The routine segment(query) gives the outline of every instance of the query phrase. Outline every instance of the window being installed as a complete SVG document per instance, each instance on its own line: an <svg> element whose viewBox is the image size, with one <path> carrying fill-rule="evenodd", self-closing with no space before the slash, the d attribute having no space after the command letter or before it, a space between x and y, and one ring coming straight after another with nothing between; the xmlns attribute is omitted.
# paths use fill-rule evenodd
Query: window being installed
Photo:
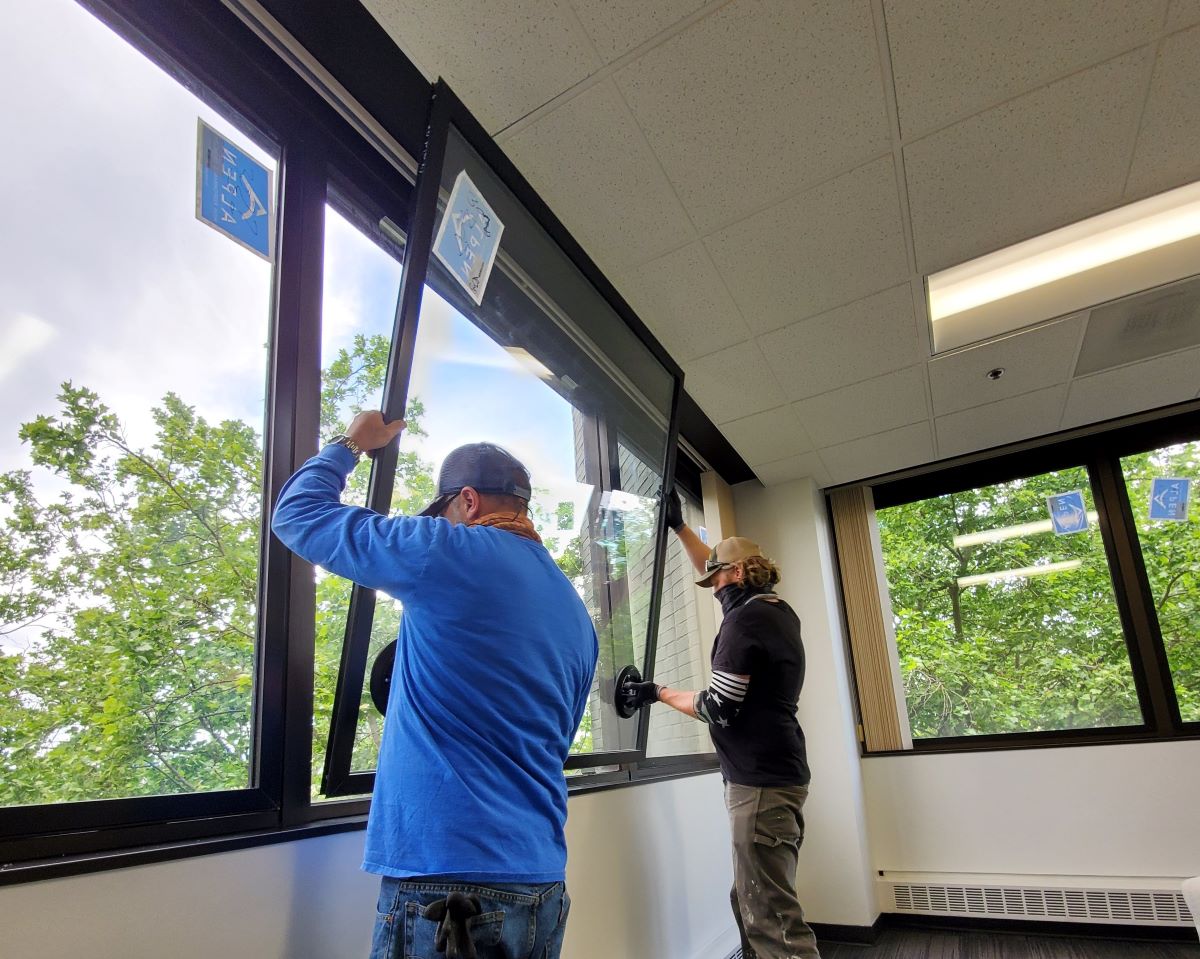
<svg viewBox="0 0 1200 959"><path fill-rule="evenodd" d="M1121 466L1159 628L1183 722L1200 722L1200 525L1200 441L1172 445L1121 459Z"/></svg>
<svg viewBox="0 0 1200 959"><path fill-rule="evenodd" d="M217 189L242 195L224 213L269 241L277 208L273 191L278 151L257 132L212 108L69 0L46 0L9 10L0 44L0 104L11 149L0 153L0 173L10 188L0 234L6 265L0 273L0 725L0 805L7 806L243 789L251 785L264 418L272 263L197 218L198 119L234 147L200 143L200 164L224 179ZM250 205L242 184L256 164L266 172Z"/></svg>
<svg viewBox="0 0 1200 959"><path fill-rule="evenodd" d="M1141 725L1142 715L1086 468L1078 466L877 510L877 519L912 739Z"/></svg>
<svg viewBox="0 0 1200 959"><path fill-rule="evenodd" d="M590 612L599 642L599 665L568 765L600 772L639 759L645 743L645 718L620 719L611 695L617 671L630 664L645 670L657 621L656 569L661 562L660 492L670 461L669 421L676 390L674 375L634 334L490 166L451 123L445 130L446 152L437 200L449 245L476 254L466 240L475 217L503 238L493 264L460 279L438 255L429 257L418 311L406 292L419 274L406 274L400 289L399 325L390 348L383 409L404 397L407 423L394 474L385 460L359 464L363 483L370 474L369 506L412 514L432 500L436 469L449 451L467 442L492 442L508 449L530 469L534 487L529 509L543 542ZM328 797L366 791L378 756L380 719L368 686L381 650L393 641L404 610L394 598L355 589L333 706L322 791ZM469 184L474 207L458 209L454 190L461 181Z"/></svg>

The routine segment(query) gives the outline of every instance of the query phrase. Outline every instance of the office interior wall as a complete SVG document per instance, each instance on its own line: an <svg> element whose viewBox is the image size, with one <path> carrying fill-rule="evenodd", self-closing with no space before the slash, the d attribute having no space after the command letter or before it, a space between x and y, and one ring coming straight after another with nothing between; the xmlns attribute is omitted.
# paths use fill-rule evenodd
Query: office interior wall
<svg viewBox="0 0 1200 959"><path fill-rule="evenodd" d="M358 831L288 843L0 888L0 956L4 959L161 959L364 959L368 953L379 880L360 871L364 833ZM707 959L726 956L737 942L727 898L731 877L720 776L710 774L572 797L570 801L568 886L573 902L563 959Z"/></svg>

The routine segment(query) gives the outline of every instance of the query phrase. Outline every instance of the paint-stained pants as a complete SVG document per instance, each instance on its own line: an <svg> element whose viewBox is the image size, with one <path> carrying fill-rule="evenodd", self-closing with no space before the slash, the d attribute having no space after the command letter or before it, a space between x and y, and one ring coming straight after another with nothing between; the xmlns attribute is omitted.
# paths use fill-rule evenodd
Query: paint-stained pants
<svg viewBox="0 0 1200 959"><path fill-rule="evenodd" d="M741 938L744 959L819 959L816 937L805 921L795 890L798 853L804 834L803 806L808 794L808 786L758 788L726 783L726 802L732 835L734 878L731 902Z"/></svg>

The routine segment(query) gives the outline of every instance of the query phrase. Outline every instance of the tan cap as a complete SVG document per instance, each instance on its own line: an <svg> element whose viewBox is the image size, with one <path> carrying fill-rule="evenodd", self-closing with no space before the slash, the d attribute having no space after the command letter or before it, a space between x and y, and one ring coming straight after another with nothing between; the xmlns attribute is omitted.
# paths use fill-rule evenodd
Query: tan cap
<svg viewBox="0 0 1200 959"><path fill-rule="evenodd" d="M711 551L705 565L706 575L695 583L700 586L709 587L716 572L752 557L762 557L763 553L758 545L749 539L735 536L721 540Z"/></svg>

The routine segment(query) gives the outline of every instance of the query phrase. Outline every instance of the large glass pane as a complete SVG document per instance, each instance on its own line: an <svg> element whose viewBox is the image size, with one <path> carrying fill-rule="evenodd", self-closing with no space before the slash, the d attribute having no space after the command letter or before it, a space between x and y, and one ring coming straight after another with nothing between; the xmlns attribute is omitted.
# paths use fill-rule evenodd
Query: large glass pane
<svg viewBox="0 0 1200 959"><path fill-rule="evenodd" d="M391 343L402 255L396 239L378 227L379 217L365 213L367 202L351 199L347 192L331 188L325 218L321 361L322 371L320 441L345 431L354 415L361 409L379 408ZM312 782L315 795L319 790L352 586L351 582L317 568ZM398 630L398 613L389 597L378 596L368 665ZM382 719L365 696L356 748L376 755L382 730ZM365 506L371 461L364 459L349 476L342 502ZM401 466L406 469L413 465L410 457L404 457Z"/></svg>
<svg viewBox="0 0 1200 959"><path fill-rule="evenodd" d="M451 449L468 442L489 441L508 448L530 468L534 486L530 510L546 545L589 609L600 637L601 665L573 751L583 753L635 748L636 722L619 720L611 704L615 670L645 657L659 490L665 461L673 378L466 143L453 129L442 179L441 216L445 216L454 182L465 170L503 225L502 243L486 284L471 292L435 257L431 259L419 319L392 511L412 515L431 500L437 465ZM351 769L368 772L378 760L378 716L363 692ZM395 600L380 595L373 621L371 655L395 637L403 611ZM466 226L450 217L456 241L466 242Z"/></svg>
<svg viewBox="0 0 1200 959"><path fill-rule="evenodd" d="M431 410L459 404L478 416L446 430L446 448L474 439L498 438L532 467L535 486L547 488L545 512L563 522L559 561L571 572L597 627L601 661L575 752L626 750L636 746L636 722L619 719L611 704L615 673L628 662L644 665L657 521L657 492L662 486L674 379L493 172L452 127L442 177L443 198L448 198L461 176L466 175L503 227L499 251L482 297L472 297L436 256L431 262L429 283L466 323L451 322L455 335L437 343L421 315L417 368L431 355L451 357L447 370L461 365L463 345L476 341L508 369L517 368L526 387L519 395L477 371L445 380L440 391L431 384L422 395Z"/></svg>
<svg viewBox="0 0 1200 959"><path fill-rule="evenodd" d="M701 630L700 603L712 603L712 591L695 586L697 575L677 537L671 535L668 541L656 651L654 678L656 682L678 689L696 690L708 687L710 676L708 664L713 638ZM662 704L656 704L651 707L647 757L673 756L713 752L708 726ZM705 526L702 504L680 490L685 522L694 530Z"/></svg>
<svg viewBox="0 0 1200 959"><path fill-rule="evenodd" d="M912 734L918 738L1135 725L1143 722L1085 468L1073 468L879 510L877 514ZM1059 533L1052 518L1049 498L1065 494L1067 498L1055 501Z"/></svg>
<svg viewBox="0 0 1200 959"><path fill-rule="evenodd" d="M1200 442L1193 441L1123 458L1121 463L1182 718L1186 722L1200 722L1200 504Z"/></svg>
<svg viewBox="0 0 1200 959"><path fill-rule="evenodd" d="M257 580L261 526L262 438L272 276L271 264L196 218L198 118L267 167L274 183L277 152L256 132L199 99L70 0L42 0L7 6L0 41L0 104L9 149L0 151L0 176L8 186L0 239L0 578L0 806L243 788L251 785ZM276 204L268 187L250 225L268 230Z"/></svg>

